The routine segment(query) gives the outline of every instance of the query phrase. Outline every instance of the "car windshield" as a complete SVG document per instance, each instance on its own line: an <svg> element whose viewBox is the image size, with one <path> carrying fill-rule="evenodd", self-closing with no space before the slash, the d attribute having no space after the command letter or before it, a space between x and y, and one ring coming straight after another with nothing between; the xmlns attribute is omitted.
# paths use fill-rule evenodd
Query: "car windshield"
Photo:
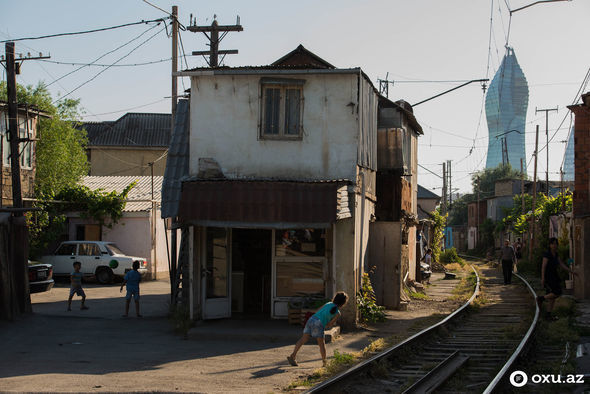
<svg viewBox="0 0 590 394"><path fill-rule="evenodd" d="M124 255L124 253L114 244L109 244L105 245L110 255Z"/></svg>

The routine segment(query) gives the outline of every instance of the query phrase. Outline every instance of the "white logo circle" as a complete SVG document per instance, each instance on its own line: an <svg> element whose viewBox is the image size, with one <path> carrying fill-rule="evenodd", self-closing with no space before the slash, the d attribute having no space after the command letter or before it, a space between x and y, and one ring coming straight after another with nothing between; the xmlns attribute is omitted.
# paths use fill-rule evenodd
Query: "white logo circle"
<svg viewBox="0 0 590 394"><path fill-rule="evenodd" d="M528 377L526 373L522 371L517 370L517 371L512 372L509 378L511 384L515 387L522 387L527 384L528 380Z"/></svg>

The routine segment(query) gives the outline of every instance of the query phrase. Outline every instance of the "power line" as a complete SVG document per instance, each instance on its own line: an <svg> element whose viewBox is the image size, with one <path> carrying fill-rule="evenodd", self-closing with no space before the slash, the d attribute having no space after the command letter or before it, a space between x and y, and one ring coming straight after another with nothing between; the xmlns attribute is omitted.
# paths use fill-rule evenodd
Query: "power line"
<svg viewBox="0 0 590 394"><path fill-rule="evenodd" d="M65 98L83 86L97 78L100 75L109 69L111 67L106 67L98 73L88 80L84 82L55 101L53 103L63 100ZM154 34L139 44L126 54L118 59L112 64L114 65L128 56L136 50L143 45L148 42L160 33L165 30L165 27Z"/></svg>
<svg viewBox="0 0 590 394"><path fill-rule="evenodd" d="M147 65L156 64L171 61L171 58L162 59L151 61L138 63L126 64L119 64L115 65L109 64L89 63L75 62L69 62L55 61L44 59L38 60L44 62L62 65L83 66L109 67L131 67Z"/></svg>
<svg viewBox="0 0 590 394"><path fill-rule="evenodd" d="M65 36L78 35L98 32L116 29L126 27L142 24L156 23L156 22L160 23L166 19L170 19L169 17L167 18L160 18L152 20L143 20L136 22L102 28L95 29L83 31L64 33L60 33L48 35L33 37L28 37L5 40L0 41L0 43L12 42L28 40L35 40L49 38Z"/></svg>
<svg viewBox="0 0 590 394"><path fill-rule="evenodd" d="M143 36L145 34L157 27L159 24L151 27L141 33L137 36L121 45L116 48L109 51L100 56L90 63L84 64L80 67L65 74L46 86L51 86L52 84L57 82L66 77L73 74L87 66L91 65L110 54L115 52L120 49L124 47ZM111 66L111 65L106 68Z"/></svg>
<svg viewBox="0 0 590 394"><path fill-rule="evenodd" d="M96 114L96 116L101 115L106 115L118 113L125 112L136 109L152 105L163 101L168 100L168 98L163 98L156 101L141 105L128 108L120 110L113 111L102 113Z"/></svg>

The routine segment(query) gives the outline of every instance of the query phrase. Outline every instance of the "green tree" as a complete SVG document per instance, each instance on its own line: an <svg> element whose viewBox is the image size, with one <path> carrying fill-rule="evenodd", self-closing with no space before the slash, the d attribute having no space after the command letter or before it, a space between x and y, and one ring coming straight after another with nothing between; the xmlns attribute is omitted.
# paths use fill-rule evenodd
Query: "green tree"
<svg viewBox="0 0 590 394"><path fill-rule="evenodd" d="M439 259L443 246L444 230L446 226L448 214L442 215L439 210L435 210L429 214L429 216L433 223L433 233L431 237L431 248L433 255L435 261L440 261Z"/></svg>
<svg viewBox="0 0 590 394"><path fill-rule="evenodd" d="M450 211L449 209L448 225L462 225L467 223L468 219L468 206L470 202L476 201L476 196L473 194L466 194L453 201Z"/></svg>
<svg viewBox="0 0 590 394"><path fill-rule="evenodd" d="M472 185L474 192L480 191L480 197L490 197L494 195L496 181L504 179L516 179L521 177L520 171L513 169L510 164L501 165L494 168L487 168L477 172L472 175Z"/></svg>
<svg viewBox="0 0 590 394"><path fill-rule="evenodd" d="M74 126L80 115L79 110L79 100L67 99L61 101L58 105L54 105L50 94L47 88L43 83L39 83L36 87L17 85L17 101L21 104L25 103L37 107L48 114L51 118L41 118L38 127L38 136L39 140L36 144L36 197L52 198L64 188L74 186L82 176L88 173L89 167L85 150L87 143L87 136L85 131L76 129ZM7 91L6 82L2 81L0 85L0 100L7 100Z"/></svg>

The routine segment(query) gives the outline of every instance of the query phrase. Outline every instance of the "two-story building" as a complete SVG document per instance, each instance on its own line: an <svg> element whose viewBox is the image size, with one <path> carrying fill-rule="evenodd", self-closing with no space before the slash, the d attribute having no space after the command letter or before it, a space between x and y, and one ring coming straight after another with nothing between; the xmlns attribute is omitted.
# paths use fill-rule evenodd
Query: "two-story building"
<svg viewBox="0 0 590 394"><path fill-rule="evenodd" d="M37 138L40 117L48 117L48 114L38 110L37 108L24 105L18 105L18 112L19 138L29 140L19 143L19 149L21 180L21 190L23 198L28 199L34 198L34 191L36 160L35 141ZM5 206L12 206L12 178L10 141L8 133L8 103L0 100L0 150L1 154L0 189L0 207Z"/></svg>
<svg viewBox="0 0 590 394"><path fill-rule="evenodd" d="M163 216L176 217L183 228L188 247L188 287L191 317L197 319L229 317L236 313L261 314L275 318L286 318L290 301L303 298L331 298L336 291L345 290L352 299L345 310L345 321L350 323L356 319L354 296L361 286L362 274L371 269L369 242L372 221L385 220L398 223L398 242L412 245L407 255L411 257L416 234L411 228L416 209L415 155L417 148L416 135L422 131L408 106L382 98L361 68L339 69L300 46L269 66L200 68L177 73L191 78L190 111L186 102L179 105L178 113L163 186ZM401 155L380 173L378 160L378 118L383 109L383 129L406 144L403 150L388 153ZM397 275L403 277L406 271L415 276L415 255L413 265ZM169 210L168 203L177 204L177 209Z"/></svg>

